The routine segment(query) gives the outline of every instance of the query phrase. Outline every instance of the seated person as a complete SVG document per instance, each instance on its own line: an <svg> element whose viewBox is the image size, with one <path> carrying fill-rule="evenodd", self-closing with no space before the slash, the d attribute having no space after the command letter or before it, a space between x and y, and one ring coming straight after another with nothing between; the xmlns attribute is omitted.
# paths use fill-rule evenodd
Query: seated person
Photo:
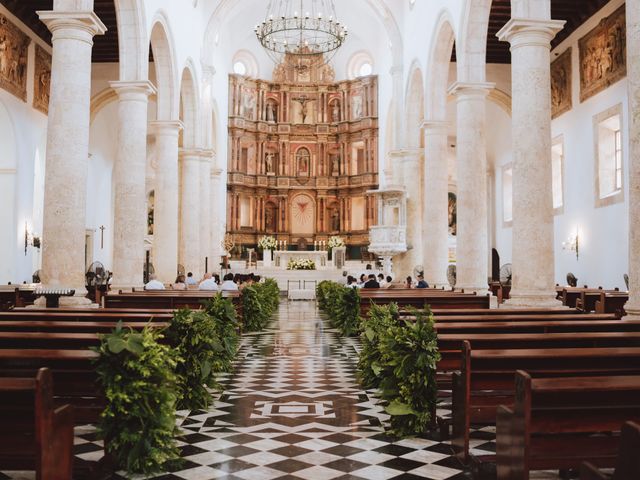
<svg viewBox="0 0 640 480"><path fill-rule="evenodd" d="M199 290L214 291L218 291L218 286L214 279L213 278L211 273L206 273L203 280L199 285Z"/></svg>
<svg viewBox="0 0 640 480"><path fill-rule="evenodd" d="M234 276L232 273L228 273L224 276L224 280L223 282L220 286L220 291L237 291L239 290L238 286L234 281Z"/></svg>
<svg viewBox="0 0 640 480"><path fill-rule="evenodd" d="M412 278L411 276L407 276L404 284L404 288L414 288Z"/></svg>
<svg viewBox="0 0 640 480"><path fill-rule="evenodd" d="M187 274L186 283L187 286L193 285L197 285L198 282L196 280L193 276L193 274L192 272L188 272Z"/></svg>
<svg viewBox="0 0 640 480"><path fill-rule="evenodd" d="M368 281L364 284L363 288L367 289L374 288L380 288L380 285L376 279L376 278L375 274L370 274L368 278Z"/></svg>
<svg viewBox="0 0 640 480"><path fill-rule="evenodd" d="M352 288L358 288L357 282L356 278L350 275L347 278L347 282L346 286Z"/></svg>
<svg viewBox="0 0 640 480"><path fill-rule="evenodd" d="M156 274L153 274L149 275L149 281L144 287L145 290L165 290L165 287L163 283L158 280L157 279L155 275Z"/></svg>
<svg viewBox="0 0 640 480"><path fill-rule="evenodd" d="M378 277L378 283L380 284L380 288L385 288L387 287L387 283L383 274L381 273L379 273L377 279Z"/></svg>
<svg viewBox="0 0 640 480"><path fill-rule="evenodd" d="M429 287L428 283L424 280L424 277L421 273L417 278L418 281L416 287L414 288L419 288L424 289L429 288Z"/></svg>
<svg viewBox="0 0 640 480"><path fill-rule="evenodd" d="M384 288L393 288L392 283L393 283L393 279L392 277L388 275L386 278L386 287Z"/></svg>
<svg viewBox="0 0 640 480"><path fill-rule="evenodd" d="M365 274L361 274L360 278L359 276L359 280L357 283L358 288L363 288L363 287L367 280L366 279Z"/></svg>
<svg viewBox="0 0 640 480"><path fill-rule="evenodd" d="M177 290L186 290L187 288L184 275L178 275L175 281L172 285L172 289Z"/></svg>

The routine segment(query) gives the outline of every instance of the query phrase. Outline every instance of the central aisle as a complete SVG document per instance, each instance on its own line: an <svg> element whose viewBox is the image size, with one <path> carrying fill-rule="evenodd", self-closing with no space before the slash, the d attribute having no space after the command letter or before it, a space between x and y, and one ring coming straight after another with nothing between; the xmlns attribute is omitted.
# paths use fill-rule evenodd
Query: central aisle
<svg viewBox="0 0 640 480"><path fill-rule="evenodd" d="M426 439L409 439L393 443L384 433L382 424L387 418L376 399L360 389L355 378L358 344L356 339L345 339L328 329L312 302L282 302L277 317L268 329L261 333L244 335L235 374L225 382L225 391L209 412L193 412L181 425L189 434L184 437L183 457L187 463L179 472L161 477L190 479L241 478L247 480L270 480L278 478L321 480L356 478L365 479L418 478L438 480L466 478L453 466L449 446Z"/></svg>

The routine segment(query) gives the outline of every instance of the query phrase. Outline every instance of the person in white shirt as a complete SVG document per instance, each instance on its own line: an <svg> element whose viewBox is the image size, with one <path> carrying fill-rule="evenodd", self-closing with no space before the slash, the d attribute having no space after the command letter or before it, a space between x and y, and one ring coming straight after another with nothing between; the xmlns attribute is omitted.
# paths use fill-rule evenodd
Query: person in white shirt
<svg viewBox="0 0 640 480"><path fill-rule="evenodd" d="M206 273L203 280L199 285L199 290L214 291L218 291L218 286L216 282L212 277L212 273Z"/></svg>
<svg viewBox="0 0 640 480"><path fill-rule="evenodd" d="M194 277L192 272L188 272L186 280L186 285L188 286L197 285L198 283Z"/></svg>
<svg viewBox="0 0 640 480"><path fill-rule="evenodd" d="M221 292L222 291L237 291L239 290L238 286L233 280L234 277L232 273L229 273L224 276L224 280L220 287Z"/></svg>
<svg viewBox="0 0 640 480"><path fill-rule="evenodd" d="M163 283L158 280L157 279L155 275L151 274L149 277L149 281L144 287L145 290L165 290L165 287Z"/></svg>
<svg viewBox="0 0 640 480"><path fill-rule="evenodd" d="M379 274L378 275L378 283L380 284L380 288L385 288L387 287L387 283L383 274L381 273Z"/></svg>

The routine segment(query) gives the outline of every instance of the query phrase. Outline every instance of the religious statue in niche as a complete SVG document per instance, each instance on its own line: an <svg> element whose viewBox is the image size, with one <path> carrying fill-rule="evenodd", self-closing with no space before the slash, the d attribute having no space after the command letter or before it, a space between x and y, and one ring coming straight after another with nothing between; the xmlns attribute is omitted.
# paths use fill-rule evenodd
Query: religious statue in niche
<svg viewBox="0 0 640 480"><path fill-rule="evenodd" d="M332 104L331 115L331 119L333 123L337 123L340 122L340 105L339 101L334 101Z"/></svg>
<svg viewBox="0 0 640 480"><path fill-rule="evenodd" d="M314 101L307 96L303 94L293 100L299 104L295 111L295 116L294 123L300 124L304 124L311 123L313 118L311 104Z"/></svg>
<svg viewBox="0 0 640 480"><path fill-rule="evenodd" d="M352 114L353 120L356 120L362 118L363 99L361 94L357 94L352 97Z"/></svg>
<svg viewBox="0 0 640 480"><path fill-rule="evenodd" d="M449 234L453 236L457 236L457 197L455 193L449 192L448 195L448 220Z"/></svg>
<svg viewBox="0 0 640 480"><path fill-rule="evenodd" d="M42 48L36 44L35 65L34 96L33 103L33 107L48 115L48 110L50 95L51 67L51 56Z"/></svg>
<svg viewBox="0 0 640 480"><path fill-rule="evenodd" d="M626 76L626 34L625 5L623 5L610 16L603 19L598 26L579 40L580 68L580 80L581 88L579 100L583 101L598 93Z"/></svg>
<svg viewBox="0 0 640 480"><path fill-rule="evenodd" d="M265 171L267 175L273 175L275 174L274 165L274 160L275 154L271 152L268 152L265 156Z"/></svg>
<svg viewBox="0 0 640 480"><path fill-rule="evenodd" d="M256 94L253 90L248 88L244 88L242 96L243 100L243 116L248 119L253 120L254 118L254 114L256 102Z"/></svg>
<svg viewBox="0 0 640 480"><path fill-rule="evenodd" d="M147 235L154 235L154 215L155 199L155 195L154 191L151 191L148 196L148 204L147 211L148 209L147 224Z"/></svg>
<svg viewBox="0 0 640 480"><path fill-rule="evenodd" d="M277 111L275 102L271 101L267 101L267 107L266 118L267 122L271 122L276 123L277 121Z"/></svg>
<svg viewBox="0 0 640 480"><path fill-rule="evenodd" d="M4 15L0 14L0 86L24 101L27 99L27 68L28 48L30 41L29 37L8 20Z"/></svg>
<svg viewBox="0 0 640 480"><path fill-rule="evenodd" d="M277 213L276 208L272 203L268 203L265 208L265 229L269 232L275 232L276 230Z"/></svg>
<svg viewBox="0 0 640 480"><path fill-rule="evenodd" d="M570 47L551 64L551 94L552 118L555 118L572 109L572 93L571 56L572 50Z"/></svg>
<svg viewBox="0 0 640 480"><path fill-rule="evenodd" d="M330 209L329 218L330 216L330 221L331 231L340 231L340 218L339 209L337 205L333 205Z"/></svg>
<svg viewBox="0 0 640 480"><path fill-rule="evenodd" d="M329 157L331 157L331 176L339 176L340 172L339 173L340 163L340 158L338 154L333 154Z"/></svg>
<svg viewBox="0 0 640 480"><path fill-rule="evenodd" d="M298 177L310 177L310 154L309 150L303 147L304 148L300 148L296 154L297 174Z"/></svg>

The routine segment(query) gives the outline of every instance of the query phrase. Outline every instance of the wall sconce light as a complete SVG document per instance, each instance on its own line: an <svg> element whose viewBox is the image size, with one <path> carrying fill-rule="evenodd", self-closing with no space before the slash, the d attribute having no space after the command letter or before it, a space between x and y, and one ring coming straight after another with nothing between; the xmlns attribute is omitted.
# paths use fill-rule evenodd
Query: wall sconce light
<svg viewBox="0 0 640 480"><path fill-rule="evenodd" d="M28 230L28 225L25 221L24 240L24 245L25 257L27 254L27 250L28 246L32 246L35 248L40 249L41 245L40 237L34 234Z"/></svg>
<svg viewBox="0 0 640 480"><path fill-rule="evenodd" d="M562 243L563 250L567 250L575 252L577 261L579 258L579 233L577 227L575 234L570 236L567 241Z"/></svg>

